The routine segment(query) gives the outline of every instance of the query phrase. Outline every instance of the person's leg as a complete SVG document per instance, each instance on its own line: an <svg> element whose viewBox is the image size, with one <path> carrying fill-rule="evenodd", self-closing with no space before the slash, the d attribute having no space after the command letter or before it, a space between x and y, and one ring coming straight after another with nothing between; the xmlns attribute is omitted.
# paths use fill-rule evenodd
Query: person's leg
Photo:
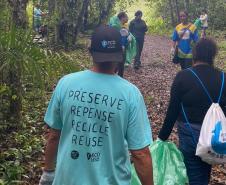
<svg viewBox="0 0 226 185"><path fill-rule="evenodd" d="M182 153L184 157L184 162L186 167L187 173L189 180L189 185L208 185L210 179L211 169L211 165L208 164L202 161L201 158L195 155L198 140L200 132L201 127L200 126L196 126L196 128L192 126L193 131L193 135L195 138L195 143L192 137L191 130L184 124L186 123L178 123L179 146L179 148Z"/></svg>
<svg viewBox="0 0 226 185"><path fill-rule="evenodd" d="M206 38L206 31L207 27L202 27L201 36L201 38Z"/></svg>
<svg viewBox="0 0 226 185"><path fill-rule="evenodd" d="M141 50L143 46L142 45L142 40L141 39L137 37L136 39L137 51L135 58L134 64L134 68L137 69L140 67L140 61L141 63L140 59L141 55Z"/></svg>
<svg viewBox="0 0 226 185"><path fill-rule="evenodd" d="M192 155L183 151L182 152L182 153L184 157L184 161L187 171L187 173L189 181L189 185L208 185L208 184L210 180L211 169L211 165L208 164L202 161L200 157L195 156L195 155L196 154Z"/></svg>
<svg viewBox="0 0 226 185"><path fill-rule="evenodd" d="M141 38L140 41L140 51L139 49L140 55L139 54L140 59L139 57L140 64L141 66L141 57L144 44L144 38Z"/></svg>
<svg viewBox="0 0 226 185"><path fill-rule="evenodd" d="M121 77L123 77L124 73L124 68L126 57L126 53L124 48L123 55L123 62L119 63L118 66L118 75Z"/></svg>
<svg viewBox="0 0 226 185"><path fill-rule="evenodd" d="M138 37L136 38L137 48L137 53L135 58L134 65L135 68L139 68L141 63L140 59L141 57L142 50L144 45L144 38L140 38Z"/></svg>
<svg viewBox="0 0 226 185"><path fill-rule="evenodd" d="M207 27L204 27L204 38L206 38L206 33Z"/></svg>
<svg viewBox="0 0 226 185"><path fill-rule="evenodd" d="M180 62L181 70L182 70L192 67L192 59L182 59L181 57Z"/></svg>

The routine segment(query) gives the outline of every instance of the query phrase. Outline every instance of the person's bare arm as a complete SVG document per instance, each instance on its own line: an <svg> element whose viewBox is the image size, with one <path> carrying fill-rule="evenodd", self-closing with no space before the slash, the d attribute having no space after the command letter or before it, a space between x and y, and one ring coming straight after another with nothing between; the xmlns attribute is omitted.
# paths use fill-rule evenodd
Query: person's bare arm
<svg viewBox="0 0 226 185"><path fill-rule="evenodd" d="M175 50L176 46L177 42L175 41L173 41L172 46Z"/></svg>
<svg viewBox="0 0 226 185"><path fill-rule="evenodd" d="M44 170L47 171L54 171L55 169L55 163L57 154L58 146L60 138L61 131L60 130L52 129L51 127L49 134L48 133L47 145L45 151L45 163Z"/></svg>
<svg viewBox="0 0 226 185"><path fill-rule="evenodd" d="M143 185L154 185L153 178L153 174L152 161L150 152L148 147L146 147L140 150L132 150L130 151L132 156L132 160L134 163L135 168L138 176L142 184Z"/></svg>

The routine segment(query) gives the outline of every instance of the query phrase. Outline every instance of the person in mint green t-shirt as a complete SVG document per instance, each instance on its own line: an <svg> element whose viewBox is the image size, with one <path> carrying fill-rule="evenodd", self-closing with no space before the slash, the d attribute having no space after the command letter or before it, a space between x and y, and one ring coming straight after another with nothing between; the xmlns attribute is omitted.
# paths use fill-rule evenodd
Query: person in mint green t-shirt
<svg viewBox="0 0 226 185"><path fill-rule="evenodd" d="M92 69L74 73L67 75L60 79L54 91L46 112L44 120L50 128L50 132L45 153L45 163L42 176L38 185L130 185L131 179L131 170L130 153L140 180L143 185L153 185L152 165L151 156L148 146L152 143L152 138L151 129L143 97L137 87L114 73L118 63L123 61L120 33L114 28L107 26L101 26L95 30L92 36L90 51L93 58L93 65Z"/></svg>

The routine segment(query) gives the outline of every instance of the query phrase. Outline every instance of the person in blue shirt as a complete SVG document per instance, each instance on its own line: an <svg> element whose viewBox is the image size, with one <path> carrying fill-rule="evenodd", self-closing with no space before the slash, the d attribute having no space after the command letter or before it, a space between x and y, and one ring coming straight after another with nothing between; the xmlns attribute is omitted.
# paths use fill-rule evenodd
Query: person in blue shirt
<svg viewBox="0 0 226 185"><path fill-rule="evenodd" d="M121 44L121 35L116 29L106 25L102 25L95 30L92 36L90 50L93 60L93 67L89 70L81 71L64 76L58 83L54 91L46 112L44 120L50 128L50 132L45 153L45 164L39 185L130 185L131 179L131 170L130 153L137 173L142 185L153 185L152 165L151 156L148 146L152 143L152 139L151 130L143 97L137 87L114 73L118 63L123 62L123 54Z"/></svg>
<svg viewBox="0 0 226 185"><path fill-rule="evenodd" d="M188 13L185 11L181 11L180 13L180 17L181 23L177 25L173 33L172 38L173 42L173 46L171 49L171 53L174 53L175 51L176 46L178 46L178 63L180 63L181 67L182 70L188 68L192 66L192 45L198 41L198 32L196 26L193 24L188 22Z"/></svg>

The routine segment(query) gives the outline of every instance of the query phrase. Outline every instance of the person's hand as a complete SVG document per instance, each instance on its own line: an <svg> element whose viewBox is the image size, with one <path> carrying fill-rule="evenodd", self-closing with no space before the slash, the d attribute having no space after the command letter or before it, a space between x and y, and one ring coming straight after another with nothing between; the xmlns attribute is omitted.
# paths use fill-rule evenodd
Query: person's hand
<svg viewBox="0 0 226 185"><path fill-rule="evenodd" d="M173 56L175 52L175 48L173 46L170 51L171 56Z"/></svg>
<svg viewBox="0 0 226 185"><path fill-rule="evenodd" d="M159 141L163 141L158 137L156 140Z"/></svg>
<svg viewBox="0 0 226 185"><path fill-rule="evenodd" d="M55 173L54 171L50 172L48 172L44 170L43 169L43 173L40 179L39 184L40 185L52 185L54 179Z"/></svg>
<svg viewBox="0 0 226 185"><path fill-rule="evenodd" d="M131 42L132 41L132 37L130 33L129 36L127 38L128 42Z"/></svg>

